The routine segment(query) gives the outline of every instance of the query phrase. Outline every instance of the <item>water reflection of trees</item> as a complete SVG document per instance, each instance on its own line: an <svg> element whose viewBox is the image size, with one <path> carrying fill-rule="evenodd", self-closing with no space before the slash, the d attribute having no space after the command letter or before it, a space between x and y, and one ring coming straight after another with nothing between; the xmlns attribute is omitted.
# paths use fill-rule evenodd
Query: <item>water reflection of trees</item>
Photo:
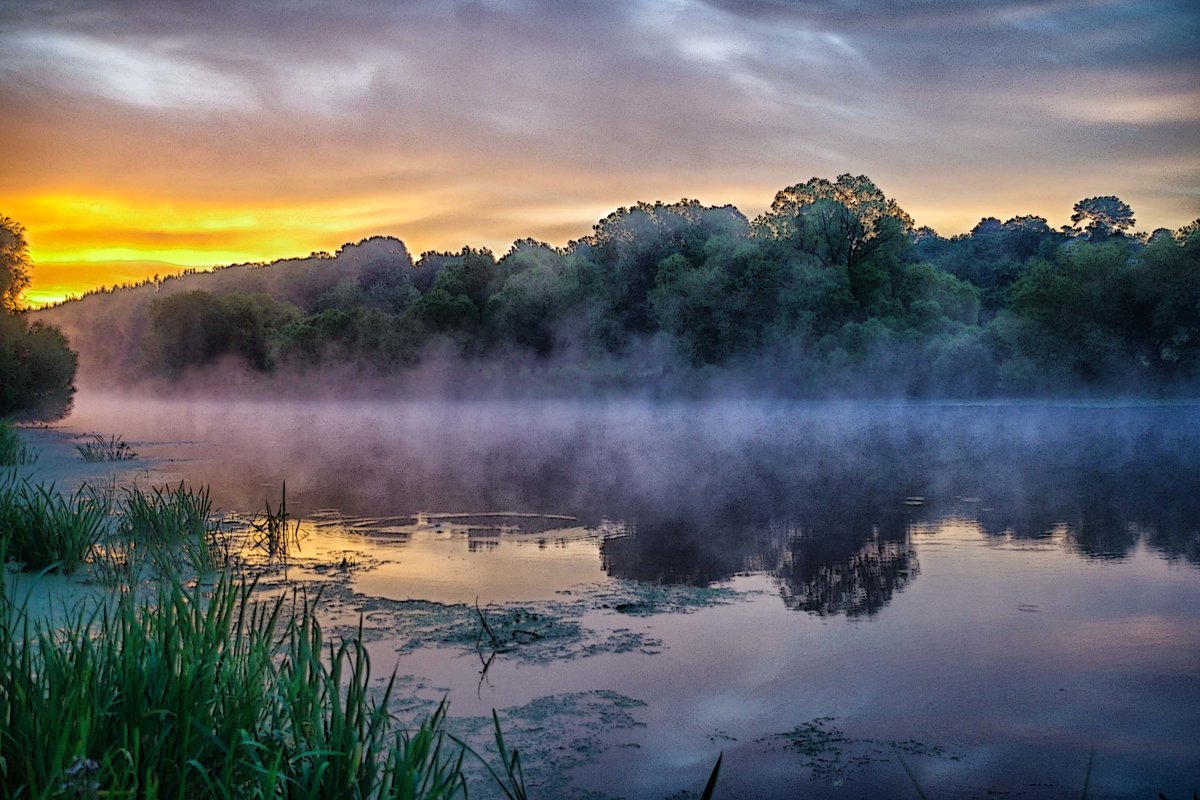
<svg viewBox="0 0 1200 800"><path fill-rule="evenodd" d="M792 486L793 491L782 493L754 485L762 476L734 479L716 508L706 496L687 498L691 513L658 514L653 507L634 510L631 535L604 541L601 548L605 571L617 577L653 582L705 585L747 572L767 573L774 577L787 607L819 614L872 614L880 609L918 573L917 558L907 535L912 513L888 487L897 485L887 479L864 482L831 467L817 478L817 486ZM767 503L764 494L772 496L775 502Z"/></svg>
<svg viewBox="0 0 1200 800"><path fill-rule="evenodd" d="M768 573L775 578L786 607L822 615L872 615L887 604L919 571L916 555L905 532L869 533L865 540L857 533L806 533L798 529L772 525L739 530L726 527L719 533L675 518L664 523L639 527L629 536L607 540L601 545L605 570L614 576L641 581L704 586L746 572Z"/></svg>
<svg viewBox="0 0 1200 800"><path fill-rule="evenodd" d="M724 476L723 492L686 492L682 486L659 499L659 506L629 507L634 535L603 544L605 568L612 575L649 581L706 584L749 570L773 574L787 607L818 614L871 614L883 607L920 572L907 532L915 522L928 530L949 517L975 519L986 536L1061 542L1088 559L1125 559L1141 544L1167 557L1200 565L1200 435L1188 415L1167 415L1166 421L1136 410L1109 413L1099 428L1083 412L1076 418L1066 410L1013 431L989 430L987 426L928 424L865 427L847 439L817 437L802 444L805 457L787 460L782 443L764 443L756 472ZM906 506L906 496L926 497L924 504ZM657 511L664 504L676 510L667 516Z"/></svg>
<svg viewBox="0 0 1200 800"><path fill-rule="evenodd" d="M919 570L915 552L908 541L871 539L845 560L826 561L812 558L811 551L802 541L794 541L789 548L786 558L774 573L779 581L782 598L788 608L824 615L844 613L850 616L875 613L889 602L894 594L903 589Z"/></svg>
<svg viewBox="0 0 1200 800"><path fill-rule="evenodd" d="M625 403L612 406L537 406L537 416L521 405L471 405L455 411L417 407L364 421L355 429L319 419L297 413L297 431L273 431L273 442L296 442L296 447L241 447L248 461L229 465L227 486L213 486L221 507L252 510L262 504L262 483L288 478L289 508L336 508L357 516L406 514L417 510L520 511L572 515L593 528L606 518L624 523L631 535L605 541L601 552L609 574L645 581L705 585L749 570L774 574L789 606L820 613L869 613L883 606L918 573L906 534L914 521L931 528L951 515L976 520L988 536L1063 542L1085 558L1126 559L1139 545L1200 566L1200 407L1138 408L910 405ZM924 505L904 505L909 496L925 497ZM213 480L212 469L202 465L201 480Z"/></svg>
<svg viewBox="0 0 1200 800"><path fill-rule="evenodd" d="M1200 566L1200 455L1149 442L1136 455L1124 456L1105 443L1091 442L1079 459L1088 461L1073 471L1059 471L1050 476L1045 468L1026 467L1024 486L1000 486L978 519L984 532L992 536L1031 540L1049 538L1056 529L1064 527L1066 544L1086 558L1106 560L1127 559L1140 543L1172 560L1181 559Z"/></svg>

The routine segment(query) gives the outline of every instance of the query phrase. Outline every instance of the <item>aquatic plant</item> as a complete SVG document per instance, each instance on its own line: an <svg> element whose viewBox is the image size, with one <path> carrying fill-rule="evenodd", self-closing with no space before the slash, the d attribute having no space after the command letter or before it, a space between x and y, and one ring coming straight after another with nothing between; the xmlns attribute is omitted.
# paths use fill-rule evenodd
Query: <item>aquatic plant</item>
<svg viewBox="0 0 1200 800"><path fill-rule="evenodd" d="M115 435L107 439L98 434L92 434L84 444L77 444L76 449L84 460L88 462L107 462L131 460L137 458L137 453L126 443L122 441L120 436Z"/></svg>
<svg viewBox="0 0 1200 800"><path fill-rule="evenodd" d="M10 474L0 480L0 538L5 541L9 558L23 563L26 570L58 569L65 574L70 574L89 558L95 545L108 528L109 504L106 497L84 485L68 498L56 492L53 485L33 485Z"/></svg>
<svg viewBox="0 0 1200 800"><path fill-rule="evenodd" d="M191 533L202 534L211 517L211 501L208 489L191 490L181 481L177 487L153 487L147 492L136 486L126 490L120 526L121 530L142 544L164 544L177 540L181 534Z"/></svg>
<svg viewBox="0 0 1200 800"><path fill-rule="evenodd" d="M0 795L33 797L74 796L226 798L356 798L370 800L466 797L465 752L444 732L445 705L411 729L399 727L388 710L395 678L380 693L372 686L369 660L360 636L326 644L315 613L317 600L295 595L290 610L283 596L267 602L254 599L255 584L222 575L209 590L168 580L149 601L124 592L110 604L76 609L56 626L34 622L7 597L0 573L0 719L7 724L0 736ZM495 774L515 781L503 790L511 796L526 797L519 774L503 768ZM502 748L505 765L518 760Z"/></svg>
<svg viewBox="0 0 1200 800"><path fill-rule="evenodd" d="M300 533L300 524L298 519L292 527L286 504L286 482L283 482L281 492L281 498L278 507L273 509L268 499L266 503L266 510L264 515L251 521L249 526L250 532L247 542L250 546L262 552L272 559L286 559L293 547L299 549Z"/></svg>
<svg viewBox="0 0 1200 800"><path fill-rule="evenodd" d="M0 423L0 466L18 466L32 464L37 461L37 453L29 449L21 438L11 426L5 423Z"/></svg>
<svg viewBox="0 0 1200 800"><path fill-rule="evenodd" d="M508 800L528 800L528 795L525 788L523 771L521 765L519 753L514 750L510 752L505 744L498 715L494 709L492 713L495 741L500 758L501 767L499 771L484 759L480 759L490 776Z"/></svg>
<svg viewBox="0 0 1200 800"><path fill-rule="evenodd" d="M136 486L126 490L113 549L123 550L128 560L140 551L146 553L160 570L173 571L180 549L184 558L199 571L205 572L228 564L232 556L232 542L220 516L214 513L208 488L190 489L181 481L178 486L151 487L147 492Z"/></svg>

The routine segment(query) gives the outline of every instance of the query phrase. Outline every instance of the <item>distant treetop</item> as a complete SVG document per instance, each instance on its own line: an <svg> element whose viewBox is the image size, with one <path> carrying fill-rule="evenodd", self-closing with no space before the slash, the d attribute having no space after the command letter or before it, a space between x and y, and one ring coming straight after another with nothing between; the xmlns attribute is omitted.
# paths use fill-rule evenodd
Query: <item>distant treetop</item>
<svg viewBox="0 0 1200 800"><path fill-rule="evenodd" d="M1087 220L1083 229L1092 239L1102 239L1112 235L1122 235L1135 225L1132 208L1115 196L1085 198L1074 205L1071 220L1075 225Z"/></svg>

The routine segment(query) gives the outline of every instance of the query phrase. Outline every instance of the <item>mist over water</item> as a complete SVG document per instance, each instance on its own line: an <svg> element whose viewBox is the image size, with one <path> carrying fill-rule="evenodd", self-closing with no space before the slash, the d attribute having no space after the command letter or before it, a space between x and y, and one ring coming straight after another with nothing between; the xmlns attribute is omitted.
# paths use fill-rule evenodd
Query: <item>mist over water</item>
<svg viewBox="0 0 1200 800"><path fill-rule="evenodd" d="M330 402L281 399L207 401L84 393L63 428L120 435L150 462L144 480L210 485L216 506L249 514L278 499L284 481L292 514L384 528L428 519L463 525L461 538L431 526L356 580L358 604L368 596L507 603L581 595L571 581L648 586L711 587L749 592L730 605L627 619L636 599L593 609L584 620L654 638L654 647L537 664L499 663L481 684L475 659L423 650L398 657L401 671L437 675L459 713L486 714L549 694L611 689L647 704L639 728L609 733L613 749L571 772L574 787L656 798L702 781L720 749L727 753L723 784L734 796L791 797L801 777L808 797L844 797L906 786L885 742L921 740L909 753L925 789L953 796L996 789L1034 798L1079 794L1090 750L1097 762L1090 797L1183 793L1197 777L1200 628L1193 613L1200 598L1200 404L659 402L637 400L414 402L374 399ZM845 741L809 757L774 736L827 717ZM838 756L846 769L832 777L818 771L815 759Z"/></svg>
<svg viewBox="0 0 1200 800"><path fill-rule="evenodd" d="M167 400L117 395L82 395L64 425L78 431L119 432L144 455L172 459L167 468L194 483L211 484L215 500L225 510L252 512L287 484L288 505L299 515L330 508L352 516L407 515L422 512L519 512L569 515L592 527L606 519L624 522L637 534L605 553L613 570L635 578L700 583L720 580L772 557L770 541L861 543L869 538L901 539L909 526L951 517L974 518L991 536L1038 540L1065 526L1072 546L1085 557L1120 558L1141 538L1164 555L1200 562L1200 405L866 403L582 401L399 402L395 401ZM675 566L646 563L660 538L676 542Z"/></svg>

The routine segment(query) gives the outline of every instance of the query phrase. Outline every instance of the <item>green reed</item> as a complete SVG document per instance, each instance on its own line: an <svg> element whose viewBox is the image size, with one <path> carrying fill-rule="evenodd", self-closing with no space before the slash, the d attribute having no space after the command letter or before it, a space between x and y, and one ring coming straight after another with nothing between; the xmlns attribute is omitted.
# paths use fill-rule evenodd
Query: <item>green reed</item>
<svg viewBox="0 0 1200 800"><path fill-rule="evenodd" d="M77 451L86 462L107 462L131 460L137 458L137 453L118 436L114 435L107 439L98 434L93 434L82 444L75 445Z"/></svg>
<svg viewBox="0 0 1200 800"><path fill-rule="evenodd" d="M37 453L29 449L21 438L11 426L6 423L0 423L0 466L19 466L33 464L37 462Z"/></svg>
<svg viewBox="0 0 1200 800"><path fill-rule="evenodd" d="M130 566L143 553L159 571L172 572L180 555L198 571L207 572L227 565L232 555L231 537L225 529L220 515L214 513L208 488L190 489L182 481L176 486L151 487L148 491L135 487L125 490L116 536L110 549L115 557L123 557Z"/></svg>
<svg viewBox="0 0 1200 800"><path fill-rule="evenodd" d="M290 607L284 598L260 600L254 583L221 571L214 582L185 585L180 578L183 561L168 556L190 541L209 540L220 527L206 490L190 491L184 486L126 490L113 533L96 546L109 518L109 498L85 488L69 499L11 476L0 481L0 565L12 558L33 569L54 564L68 572L95 550L94 578L102 565L125 568L128 584L140 576L128 568L138 549L157 554L152 563L158 580L150 591L121 591L89 606L78 605L55 620L31 620L23 606L11 600L0 568L0 797L229 798L355 798L377 800L467 797L464 757L479 758L509 797L526 797L517 755L506 750L497 724L500 769L445 732L446 705L410 729L400 727L388 709L393 700L394 677L382 689L374 685L362 634L328 643L316 618L317 600L293 592ZM45 542L71 538L71 511L97 521L80 540L74 562ZM285 500L267 513L281 537L290 533ZM43 555L30 550L31 539L43 543Z"/></svg>
<svg viewBox="0 0 1200 800"><path fill-rule="evenodd" d="M27 570L57 569L66 574L71 574L90 557L96 544L108 529L109 517L109 503L106 497L85 485L68 497L56 492L53 486L33 485L11 473L0 478L0 540L5 541L8 558L24 563Z"/></svg>
<svg viewBox="0 0 1200 800"><path fill-rule="evenodd" d="M274 508L267 499L265 514L249 522L249 536L247 541L250 546L265 554L271 559L286 559L293 548L299 549L300 533L300 523L298 519L293 526L287 509L286 494L286 481L282 486L280 504Z"/></svg>
<svg viewBox="0 0 1200 800"><path fill-rule="evenodd" d="M89 610L79 609L54 626L32 621L7 597L0 574L0 795L39 798L63 796L141 798L354 798L374 800L466 797L463 757L467 750L444 733L445 705L411 730L401 729L388 711L393 681L379 693L372 688L369 658L359 636L328 644L315 617L315 599L256 601L253 584L223 575L210 588L186 587L177 581L164 582L150 601L126 592Z"/></svg>

